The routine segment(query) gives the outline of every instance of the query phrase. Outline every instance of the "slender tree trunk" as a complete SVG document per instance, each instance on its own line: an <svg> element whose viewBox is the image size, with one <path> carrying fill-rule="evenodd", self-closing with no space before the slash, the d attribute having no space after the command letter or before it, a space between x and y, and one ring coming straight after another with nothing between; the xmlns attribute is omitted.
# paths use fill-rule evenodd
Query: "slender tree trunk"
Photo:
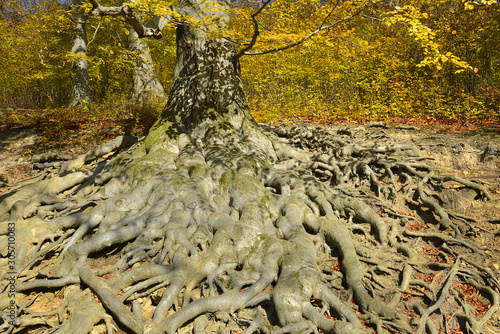
<svg viewBox="0 0 500 334"><path fill-rule="evenodd" d="M71 51L74 58L73 64L74 78L72 92L72 99L70 103L70 107L90 105L91 101L90 89L88 71L88 62L86 57L87 47L86 24L86 16L83 7L83 0L74 0L73 3L74 8L73 11L73 20L76 24L73 36L73 43Z"/></svg>
<svg viewBox="0 0 500 334"><path fill-rule="evenodd" d="M132 27L129 30L129 49L137 53L136 67L134 69L133 74L134 86L132 95L134 100L140 104L147 104L156 101L163 101L165 98L165 93L162 85L155 75L154 66L149 47L147 41L140 39L136 31Z"/></svg>

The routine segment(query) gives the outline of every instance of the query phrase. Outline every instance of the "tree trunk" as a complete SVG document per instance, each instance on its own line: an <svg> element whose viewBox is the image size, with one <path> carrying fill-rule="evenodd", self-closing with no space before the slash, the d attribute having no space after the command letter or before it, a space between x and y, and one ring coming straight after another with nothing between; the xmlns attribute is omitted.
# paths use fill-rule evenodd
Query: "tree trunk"
<svg viewBox="0 0 500 334"><path fill-rule="evenodd" d="M153 102L162 102L165 98L165 93L162 85L155 75L154 64L151 55L148 43L144 40L140 39L137 32L133 28L129 28L129 50L135 52L136 52L136 65L133 71L133 76L134 86L132 96L133 100L140 104L149 104Z"/></svg>
<svg viewBox="0 0 500 334"><path fill-rule="evenodd" d="M233 60L236 53L236 48L231 42L222 39L214 40L208 40L192 32L188 26L178 26L177 31L177 58L172 86L168 102L161 117L189 127L194 127L206 119L216 119L225 118L229 121L234 121L234 125L239 127L243 118L251 118L245 99L240 76L239 63Z"/></svg>
<svg viewBox="0 0 500 334"><path fill-rule="evenodd" d="M81 106L87 106L91 104L91 97L88 72L88 62L86 57L87 47L86 24L87 16L86 18L82 0L73 0L73 20L76 24L73 36L73 43L71 51L73 58L73 67L74 75L72 91L72 99L70 103L70 107Z"/></svg>
<svg viewBox="0 0 500 334"><path fill-rule="evenodd" d="M159 119L146 140L146 146L149 150L154 141L158 144L165 139L158 140L157 133L183 133L201 140L216 141L220 139L226 140L228 136L239 136L239 139L251 145L259 146L258 150L268 159L275 159L275 154L272 145L268 138L260 132L257 124L251 115L248 107L243 89L239 61L235 58L237 51L235 44L227 38L219 38L209 39L206 32L210 27L202 29L193 29L186 25L178 25L176 30L177 57L172 85L167 103ZM220 22L224 22L229 14L225 12L219 12ZM203 11L199 10L193 15L197 17L205 17ZM211 139L205 138L207 134Z"/></svg>

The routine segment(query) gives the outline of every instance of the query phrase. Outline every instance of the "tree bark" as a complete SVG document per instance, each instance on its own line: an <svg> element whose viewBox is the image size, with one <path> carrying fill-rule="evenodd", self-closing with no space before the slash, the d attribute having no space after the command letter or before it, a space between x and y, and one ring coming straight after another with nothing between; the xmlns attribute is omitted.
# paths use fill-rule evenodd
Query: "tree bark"
<svg viewBox="0 0 500 334"><path fill-rule="evenodd" d="M207 118L213 120L225 118L235 127L240 127L244 119L251 119L242 86L239 63L233 59L236 54L236 47L230 42L223 39L209 40L192 32L188 26L177 26L177 58L172 86L167 104L160 119L168 120L187 128L193 128Z"/></svg>
<svg viewBox="0 0 500 334"><path fill-rule="evenodd" d="M91 97L88 72L88 62L86 57L87 47L86 24L86 16L83 7L83 0L73 0L73 20L76 25L73 35L73 43L71 51L74 58L73 63L73 67L74 75L72 91L72 99L70 103L70 107L81 106L88 106L91 102Z"/></svg>
<svg viewBox="0 0 500 334"><path fill-rule="evenodd" d="M240 66L236 45L224 33L226 25L229 20L230 1L220 1L216 10L208 3L197 4L193 1L181 1L179 7L170 7L182 15L201 22L203 27L195 27L178 22L176 31L177 57L172 85L167 103L159 119L146 139L146 149L150 150L157 145L162 146L161 142L166 139L158 134L176 135L181 134L207 142L223 142L233 135L237 142L243 142L255 148L263 158L273 160L276 154L269 138L262 133L249 111L242 84ZM171 19L163 17L158 20L158 31L162 30L162 23ZM206 20L217 24L203 24Z"/></svg>
<svg viewBox="0 0 500 334"><path fill-rule="evenodd" d="M132 96L134 100L139 104L149 104L158 101L162 102L165 98L164 88L156 76L153 62L147 41L140 39L138 33L133 28L129 28L129 50L135 52L136 52L136 65L133 71L133 76L134 86Z"/></svg>

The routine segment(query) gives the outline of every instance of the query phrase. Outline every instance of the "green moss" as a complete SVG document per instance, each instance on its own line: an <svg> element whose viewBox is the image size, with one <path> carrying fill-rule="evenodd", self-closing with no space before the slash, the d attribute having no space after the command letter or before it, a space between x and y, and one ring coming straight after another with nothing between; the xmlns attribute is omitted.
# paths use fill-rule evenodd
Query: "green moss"
<svg viewBox="0 0 500 334"><path fill-rule="evenodd" d="M161 119L157 121L148 134L145 140L145 146L146 152L150 152L158 147L164 147L164 144L172 140L177 140L179 135L179 131L177 127L172 123L167 121L162 121Z"/></svg>
<svg viewBox="0 0 500 334"><path fill-rule="evenodd" d="M261 243L267 243L269 245L275 241L270 235L262 233L259 233L257 237L259 238L259 248Z"/></svg>
<svg viewBox="0 0 500 334"><path fill-rule="evenodd" d="M198 177L202 178L207 176L208 170L209 172L210 167L205 164L194 164L188 167L190 176L195 178Z"/></svg>
<svg viewBox="0 0 500 334"><path fill-rule="evenodd" d="M258 160L261 165L264 169L273 169L273 166L266 160L259 158Z"/></svg>
<svg viewBox="0 0 500 334"><path fill-rule="evenodd" d="M173 153L163 148L157 148L157 149L135 160L133 164L128 168L131 172L132 179L136 178L139 179L144 179L152 176L158 173L165 162L165 158L173 154ZM167 172L165 170L161 172Z"/></svg>
<svg viewBox="0 0 500 334"><path fill-rule="evenodd" d="M126 161L126 157L123 155L119 155L113 160L112 167L115 168L117 166L124 164Z"/></svg>
<svg viewBox="0 0 500 334"><path fill-rule="evenodd" d="M144 164L139 164L134 167L132 173L132 179L138 178L145 179L151 177L155 174L156 170L152 169L148 166Z"/></svg>
<svg viewBox="0 0 500 334"><path fill-rule="evenodd" d="M266 195L262 197L261 202L263 204L267 207L271 206L273 202L273 200L267 193Z"/></svg>
<svg viewBox="0 0 500 334"><path fill-rule="evenodd" d="M230 131L234 132L235 129L234 128L229 122L220 122L219 125L220 123L219 127L220 131Z"/></svg>
<svg viewBox="0 0 500 334"><path fill-rule="evenodd" d="M233 189L237 191L240 190L244 192L255 193L263 192L264 188L260 182L254 177L249 175L243 174L236 174L233 179L232 185Z"/></svg>
<svg viewBox="0 0 500 334"><path fill-rule="evenodd" d="M228 170L224 172L219 181L220 186L222 190L226 190L230 184L233 179L234 176L234 172L230 170Z"/></svg>

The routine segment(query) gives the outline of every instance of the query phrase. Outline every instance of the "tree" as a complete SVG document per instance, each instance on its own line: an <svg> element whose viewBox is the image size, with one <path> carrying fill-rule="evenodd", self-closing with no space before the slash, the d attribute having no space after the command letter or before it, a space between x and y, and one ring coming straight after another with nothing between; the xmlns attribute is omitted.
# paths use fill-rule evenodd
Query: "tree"
<svg viewBox="0 0 500 334"><path fill-rule="evenodd" d="M248 101L252 110L262 110L262 119L275 120L290 117L331 120L347 118L393 119L397 117L408 119L434 118L451 121L456 117L472 119L476 117L493 117L497 114L490 97L494 96L495 84L490 78L488 60L497 48L492 43L482 44L485 40L494 41L497 6L475 5L473 9L465 10L460 1L416 1L399 2L400 8L396 9L398 2L392 1L379 2L352 19L322 32L298 47L284 52L242 58L243 79ZM267 12L258 17L262 31L255 51L265 50L271 45L281 46L306 35L323 21L325 13L311 5L298 8L300 2L286 3L280 1L280 13ZM332 14L332 18L340 19L348 15L355 7L350 3ZM239 29L248 35L251 25L243 19L236 21Z"/></svg>
<svg viewBox="0 0 500 334"><path fill-rule="evenodd" d="M83 105L88 106L91 102L91 96L89 80L87 55L87 44L86 25L87 17L84 6L83 8L84 0L74 0L72 3L72 21L76 24L73 37L71 52L74 58L73 61L73 68L74 74L72 92L72 96L70 104L71 107Z"/></svg>
<svg viewBox="0 0 500 334"><path fill-rule="evenodd" d="M484 187L458 177L435 177L414 144L385 146L374 137L357 143L354 129L342 128L332 134L328 129L300 126L289 128L260 128L249 113L241 83L239 59L255 42L259 27L256 16L269 2L253 8L254 36L239 52L233 40L223 34L230 22L230 1L204 2L181 1L178 7L170 7L165 15L143 25L129 6L104 7L94 0L91 14L121 16L142 36L159 36L166 22L175 22L177 37L177 61L168 101L159 119L142 144L123 136L66 164L58 176L34 183L4 197L0 205L3 238L0 243L10 280L3 287L2 303L10 307L9 293L15 288L28 304L5 315L3 327L9 331L35 325L56 327L56 333L87 333L102 320L110 333L113 321L134 333L172 333L190 330L198 334L215 327L220 333L247 326L246 332L302 333L306 332L363 333L365 323L378 331L413 332L402 301L406 290L418 286L411 277L430 267L423 257L403 242L404 238L432 238L461 245L463 251L474 252L478 250L459 239L464 224L426 194L426 189L451 180L475 189L480 197L490 198ZM489 272L451 250L452 260L434 270L445 276L440 296L426 309L420 304L414 307L421 316L416 329L420 334L440 320L431 314L441 305L452 282L464 282L466 276L472 276L492 300L498 300L498 282ZM65 300L53 313L34 314L23 311L32 303L27 292L55 288ZM434 233L412 232L408 216L391 207L428 207L437 215ZM488 313L480 322L469 316L465 321L477 332L492 314ZM294 148L290 144L307 138L312 151ZM376 289L376 284L392 290L391 294ZM350 232L348 228L364 231L363 237ZM409 205L398 193L404 188ZM117 156L108 154L120 149L126 150ZM371 273L371 280L365 279L365 268ZM107 257L105 265L99 262L101 256ZM45 266L40 262L56 257ZM463 263L473 265L464 272ZM345 290L344 298L335 292ZM103 156L101 163L90 164Z"/></svg>
<svg viewBox="0 0 500 334"><path fill-rule="evenodd" d="M130 27L128 44L129 50L135 53L136 57L136 64L133 70L133 76L134 86L132 96L134 100L141 104L148 104L152 102L162 102L165 98L165 93L162 85L156 76L155 73L153 61L150 51L149 46L146 41L139 39L137 32Z"/></svg>
<svg viewBox="0 0 500 334"><path fill-rule="evenodd" d="M73 70L74 74L73 78L72 99L70 103L70 107L79 106L88 106L91 102L91 93L89 75L89 68L87 46L87 39L86 28L87 22L90 18L84 6L84 1L78 1L73 2L72 9L72 20L75 25L71 53L73 60ZM133 71L133 87L132 98L137 102L141 104L146 104L156 101L158 102L164 100L164 92L163 87L155 75L153 62L147 42L139 39L137 32L130 27L128 33L128 47L135 55L135 65ZM98 25L96 32L100 29Z"/></svg>
<svg viewBox="0 0 500 334"><path fill-rule="evenodd" d="M71 40L71 35L67 32L70 28L67 19L59 16L61 4L53 0L44 1L3 1L4 14L0 18L0 24L4 33L0 45L0 60L4 66L1 74L2 107L23 108L43 107L49 104L68 104L69 99L70 75L70 68L67 64L68 46ZM41 38L33 38L37 35Z"/></svg>

